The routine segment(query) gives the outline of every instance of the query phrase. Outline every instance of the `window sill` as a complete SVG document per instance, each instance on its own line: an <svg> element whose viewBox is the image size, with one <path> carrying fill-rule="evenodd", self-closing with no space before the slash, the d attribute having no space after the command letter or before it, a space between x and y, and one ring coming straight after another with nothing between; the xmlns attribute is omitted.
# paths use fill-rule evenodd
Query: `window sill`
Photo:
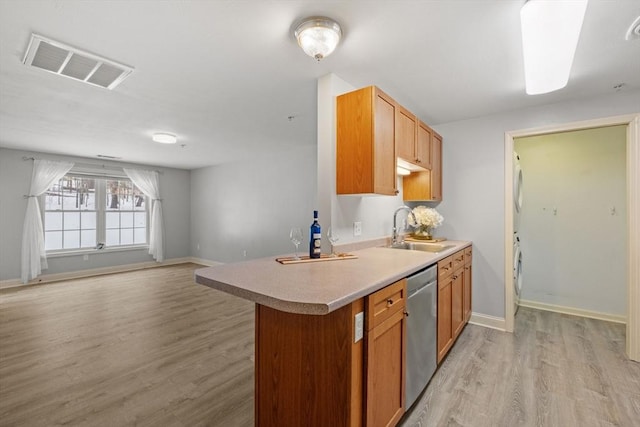
<svg viewBox="0 0 640 427"><path fill-rule="evenodd" d="M51 251L46 253L47 258L54 258L72 256L85 255L105 253L111 253L127 251L131 251L148 250L149 246L147 245L135 245L133 246L119 247L99 249L91 248L74 250L64 251Z"/></svg>

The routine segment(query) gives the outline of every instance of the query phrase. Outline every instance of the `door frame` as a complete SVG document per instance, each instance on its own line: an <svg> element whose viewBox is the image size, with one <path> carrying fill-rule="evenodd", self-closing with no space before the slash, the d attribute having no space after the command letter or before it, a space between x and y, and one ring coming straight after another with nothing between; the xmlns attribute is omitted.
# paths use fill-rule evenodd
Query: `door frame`
<svg viewBox="0 0 640 427"><path fill-rule="evenodd" d="M505 164L505 230L505 330L512 333L514 328L513 255L513 164L514 138L620 125L627 125L626 142L627 176L627 228L629 235L627 246L627 311L626 334L626 353L631 360L640 361L640 114L626 115L553 125L505 132L504 156Z"/></svg>

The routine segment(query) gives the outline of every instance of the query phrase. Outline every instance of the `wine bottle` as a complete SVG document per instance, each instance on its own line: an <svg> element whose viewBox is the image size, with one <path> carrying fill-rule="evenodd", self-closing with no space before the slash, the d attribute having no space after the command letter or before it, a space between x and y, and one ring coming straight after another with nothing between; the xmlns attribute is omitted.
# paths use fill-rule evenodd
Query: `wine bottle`
<svg viewBox="0 0 640 427"><path fill-rule="evenodd" d="M318 221L318 211L314 209L314 220L310 227L310 236L309 257L313 259L314 258L321 258L321 227Z"/></svg>

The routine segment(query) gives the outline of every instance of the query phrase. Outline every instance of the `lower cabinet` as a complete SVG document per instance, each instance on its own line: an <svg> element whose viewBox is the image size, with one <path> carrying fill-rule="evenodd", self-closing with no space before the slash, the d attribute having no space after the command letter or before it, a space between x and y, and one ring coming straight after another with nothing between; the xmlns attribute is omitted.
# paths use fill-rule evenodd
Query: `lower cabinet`
<svg viewBox="0 0 640 427"><path fill-rule="evenodd" d="M404 414L405 386L406 318L406 278L371 295L366 298L367 328L365 344L367 356L365 366L366 388L365 387L366 426L395 426Z"/></svg>
<svg viewBox="0 0 640 427"><path fill-rule="evenodd" d="M469 321L471 316L472 310L472 247L465 248L465 263L463 277L463 281L464 313L465 322Z"/></svg>
<svg viewBox="0 0 640 427"><path fill-rule="evenodd" d="M471 312L471 247L468 247L438 262L438 314L437 361L439 364L446 355L470 318Z"/></svg>
<svg viewBox="0 0 640 427"><path fill-rule="evenodd" d="M437 361L439 364L453 344L452 313L452 275L449 275L444 278L438 278L438 298L437 327Z"/></svg>
<svg viewBox="0 0 640 427"><path fill-rule="evenodd" d="M265 427L333 426L356 427L395 426L404 413L406 328L406 278L326 315L306 315L283 312L256 303L255 331L255 425ZM356 340L356 315L364 313L364 338Z"/></svg>

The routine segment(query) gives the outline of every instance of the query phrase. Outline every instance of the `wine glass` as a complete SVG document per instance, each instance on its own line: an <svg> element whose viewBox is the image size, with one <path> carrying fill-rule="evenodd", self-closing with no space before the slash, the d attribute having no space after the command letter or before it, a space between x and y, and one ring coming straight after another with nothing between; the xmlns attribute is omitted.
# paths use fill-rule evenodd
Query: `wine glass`
<svg viewBox="0 0 640 427"><path fill-rule="evenodd" d="M290 231L290 238L291 242L295 245L295 255L294 259L296 260L300 260L300 257L298 255L298 247L299 245L302 241L302 235L303 237L302 230L298 227L293 227Z"/></svg>
<svg viewBox="0 0 640 427"><path fill-rule="evenodd" d="M337 256L334 249L335 248L335 244L339 241L339 238L335 230L330 227L329 227L326 234L328 239L331 244L331 254L332 258Z"/></svg>

